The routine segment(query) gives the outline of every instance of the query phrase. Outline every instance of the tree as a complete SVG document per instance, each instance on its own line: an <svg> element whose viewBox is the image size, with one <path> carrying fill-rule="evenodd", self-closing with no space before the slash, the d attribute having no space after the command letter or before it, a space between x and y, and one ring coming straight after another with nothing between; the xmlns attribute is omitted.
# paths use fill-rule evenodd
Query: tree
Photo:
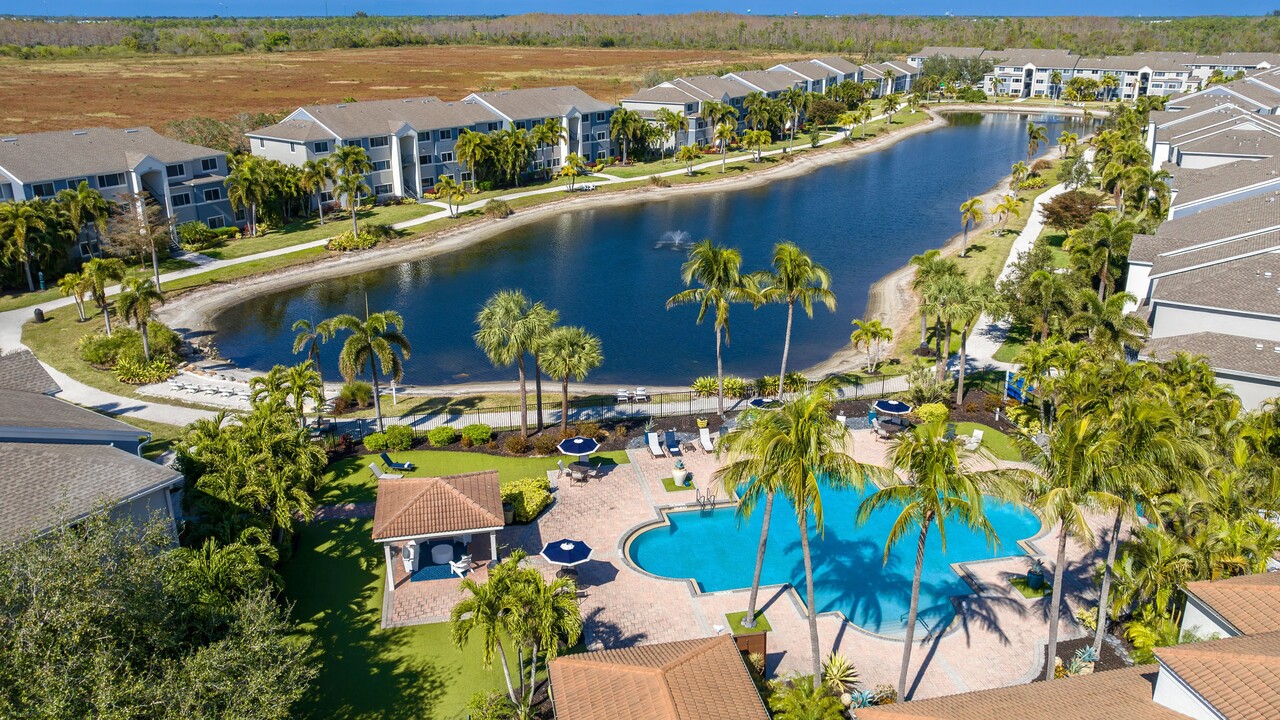
<svg viewBox="0 0 1280 720"><path fill-rule="evenodd" d="M1082 290L1076 299L1082 307L1066 323L1067 332L1086 332L1093 343L1100 348L1116 355L1126 350L1139 350L1149 329L1144 319L1126 312L1126 305L1136 302L1136 298L1128 292L1116 293L1104 301L1088 290Z"/></svg>
<svg viewBox="0 0 1280 720"><path fill-rule="evenodd" d="M548 118L541 123L534 126L529 132L529 138L535 147L535 152L540 153L543 149L567 143L568 139L568 131L557 118ZM544 164L544 171L549 171L550 163L548 159ZM475 188L474 183L474 167L473 170L473 192Z"/></svg>
<svg viewBox="0 0 1280 720"><path fill-rule="evenodd" d="M47 229L46 221L36 203L28 201L0 203L0 242L3 242L3 252L6 259L11 261L15 260L21 263L23 267L29 292L34 292L35 288L30 267L32 256L30 243L34 235Z"/></svg>
<svg viewBox="0 0 1280 720"><path fill-rule="evenodd" d="M846 717L845 709L839 698L829 692L825 686L815 680L815 676L796 676L785 682L773 682L768 704L777 720L841 720Z"/></svg>
<svg viewBox="0 0 1280 720"><path fill-rule="evenodd" d="M519 188L520 175L527 170L536 151L536 147L530 135L522 129L508 128L492 134L491 139L495 149L495 159L499 168L504 174L507 180Z"/></svg>
<svg viewBox="0 0 1280 720"><path fill-rule="evenodd" d="M1030 169L1024 161L1018 161L1011 166L1011 171L1009 188L1011 192L1016 192L1020 187L1022 183L1030 174Z"/></svg>
<svg viewBox="0 0 1280 720"><path fill-rule="evenodd" d="M313 405L318 410L324 401L323 381L317 365L313 360L309 359L301 363L287 368L285 375L285 388L284 399L291 404L300 424L305 426L304 404L308 400L312 401Z"/></svg>
<svg viewBox="0 0 1280 720"><path fill-rule="evenodd" d="M925 306L929 304L927 301L936 294L935 290L945 278L961 275L960 269L952 259L942 257L940 250L933 249L912 257L908 263L917 268L911 286L921 297L923 303L920 312L921 326L920 343L916 354L928 355L928 310Z"/></svg>
<svg viewBox="0 0 1280 720"><path fill-rule="evenodd" d="M771 134L766 130L748 130L743 136L743 141L746 146L754 149L755 155L754 160L759 163L762 159L761 151L763 147L771 142L772 138Z"/></svg>
<svg viewBox="0 0 1280 720"><path fill-rule="evenodd" d="M1063 75L1061 71L1056 69L1050 72L1049 80L1053 90L1053 96L1056 104L1061 92L1061 88L1063 80Z"/></svg>
<svg viewBox="0 0 1280 720"><path fill-rule="evenodd" d="M449 621L451 641L457 649L465 648L474 632L480 636L483 667L487 670L492 667L495 648L500 659L510 699L514 703L519 702L510 674L510 666L503 641L504 636L510 635L513 628L511 597L520 572L519 564L523 556L523 551L516 551L492 568L486 581L478 584L472 576L461 579L459 590L468 595L452 608Z"/></svg>
<svg viewBox="0 0 1280 720"><path fill-rule="evenodd" d="M1098 212L1104 201L1103 197L1095 193L1076 190L1071 190L1059 194L1041 206L1040 213L1046 224L1064 231L1076 230L1085 226Z"/></svg>
<svg viewBox="0 0 1280 720"><path fill-rule="evenodd" d="M1138 225L1124 216L1116 217L1109 213L1097 212L1089 222L1070 237L1067 244L1073 260L1080 268L1091 272L1098 282L1098 299L1104 300L1112 284L1112 275L1116 265L1127 258L1134 234L1138 232Z"/></svg>
<svg viewBox="0 0 1280 720"><path fill-rule="evenodd" d="M131 277L124 280L116 300L117 312L127 323L131 318L141 335L144 357L150 362L149 332L148 326L156 305L165 303L163 295L150 278Z"/></svg>
<svg viewBox="0 0 1280 720"><path fill-rule="evenodd" d="M241 158L230 173L225 182L228 200L232 209L246 208L248 212L247 228L250 236L258 235L257 217L259 206L269 193L269 182L264 160L258 156L248 155Z"/></svg>
<svg viewBox="0 0 1280 720"><path fill-rule="evenodd" d="M1058 147L1064 156L1072 153L1079 144L1079 138L1078 134L1071 132L1063 132L1059 135L1058 142Z"/></svg>
<svg viewBox="0 0 1280 720"><path fill-rule="evenodd" d="M832 313L836 308L836 297L830 288L831 278L829 270L824 266L815 262L813 258L792 242L785 241L775 245L772 261L772 270L762 272L757 279L759 298L762 302L786 304L787 308L787 319L777 395L781 397L787 365L795 306L799 305L808 318L812 319L814 302L820 302Z"/></svg>
<svg viewBox="0 0 1280 720"><path fill-rule="evenodd" d="M897 93L890 93L882 98L882 111L887 117L887 125L892 125L894 113L898 111L902 106L902 96Z"/></svg>
<svg viewBox="0 0 1280 720"><path fill-rule="evenodd" d="M1112 99L1115 89L1119 87L1120 83L1119 79L1114 75L1110 73L1105 73L1101 78L1099 84L1106 94L1106 100Z"/></svg>
<svg viewBox="0 0 1280 720"><path fill-rule="evenodd" d="M746 120L753 130L765 129L771 122L773 115L771 99L762 92L758 91L751 91L743 101L743 106L746 110Z"/></svg>
<svg viewBox="0 0 1280 720"><path fill-rule="evenodd" d="M525 357L539 340L540 318L547 308L541 303L532 304L520 290L502 290L490 297L476 316L477 331L472 335L477 346L495 366L504 367L516 365L518 373L521 413L521 426L522 436L528 437L528 410L525 365Z"/></svg>
<svg viewBox="0 0 1280 720"><path fill-rule="evenodd" d="M984 220L984 213L983 204L981 198L973 197L960 205L961 220L963 229L962 250L959 256L964 257L967 255L967 238L970 227L978 225Z"/></svg>
<svg viewBox="0 0 1280 720"><path fill-rule="evenodd" d="M693 176L693 164L701 157L701 153L694 145L686 145L679 148L675 154L675 159L680 162L686 164L686 171L689 176Z"/></svg>
<svg viewBox="0 0 1280 720"><path fill-rule="evenodd" d="M686 286L699 285L680 292L668 299L666 309L685 304L697 304L699 309L695 323L701 325L709 311L714 315L713 325L716 345L718 414L724 416L722 346L730 343L729 306L735 302L754 301L756 294L749 277L741 273L742 256L739 250L716 244L711 239L704 239L693 247L681 269L681 278Z"/></svg>
<svg viewBox="0 0 1280 720"><path fill-rule="evenodd" d="M800 117L806 106L807 95L802 89L793 86L782 91L778 97L786 106L789 112L790 120L788 152L793 149L795 136L800 121Z"/></svg>
<svg viewBox="0 0 1280 720"><path fill-rule="evenodd" d="M999 540L985 513L984 495L1014 496L1010 475L999 471L972 470L973 453L947 436L945 420L915 427L911 431L898 433L891 442L889 460L892 469L907 479L898 481L897 475L889 475L890 482L866 498L859 507L857 517L859 523L865 523L874 512L883 508L897 508L899 512L885 541L884 560L887 564L890 551L914 529L918 532L911 594L897 689L899 697L904 699L918 613L920 587L927 539L931 527L937 526L943 554L946 550L946 523L953 519L968 528L980 532L993 547Z"/></svg>
<svg viewBox="0 0 1280 720"><path fill-rule="evenodd" d="M77 236L86 224L92 226L99 237L106 232L110 211L110 204L97 189L91 188L86 180L81 180L74 189L70 188L59 191L56 196L57 201L67 212L71 220L72 226Z"/></svg>
<svg viewBox="0 0 1280 720"><path fill-rule="evenodd" d="M559 321L559 315L558 311L546 307L541 301L530 307L527 320L532 337L529 351L533 358L533 370L535 385L536 417L538 433L544 429L542 382L541 354L544 343Z"/></svg>
<svg viewBox="0 0 1280 720"><path fill-rule="evenodd" d="M149 254L151 260L153 280L157 287L161 287L159 267L159 248L168 246L172 240L172 220L161 205L145 192L137 194L128 193L121 196L109 221L107 237L108 243L115 254L136 255L142 258Z"/></svg>
<svg viewBox="0 0 1280 720"><path fill-rule="evenodd" d="M58 290L63 297L72 297L76 307L80 323L87 320L84 300L85 296L90 290L89 284L83 274L79 272L70 272L63 276L57 284Z"/></svg>
<svg viewBox="0 0 1280 720"><path fill-rule="evenodd" d="M1027 162L1030 162L1042 144L1048 145L1048 132L1046 126L1036 124L1032 122L1027 125L1027 136L1028 140L1027 153Z"/></svg>
<svg viewBox="0 0 1280 720"><path fill-rule="evenodd" d="M112 330L109 306L107 302L107 289L111 283L122 281L126 274L125 264L119 258L96 258L86 262L82 269L82 273L89 285L91 294L102 312L107 336L111 336Z"/></svg>
<svg viewBox="0 0 1280 720"><path fill-rule="evenodd" d="M879 359L881 344L893 341L894 333L892 328L884 326L880 320L855 320L851 322L855 329L851 334L850 338L855 350L864 345L867 347L868 353L867 369L869 373L874 373L879 364Z"/></svg>
<svg viewBox="0 0 1280 720"><path fill-rule="evenodd" d="M339 354L339 369L345 379L349 382L368 368L372 380L374 405L379 430L384 429L380 403L379 372L391 376L393 382L399 382L403 375L402 357L406 361L410 356L411 348L408 339L403 335L404 321L400 314L394 311L379 311L361 320L350 314L339 315L331 319L335 332L342 331L349 333Z"/></svg>
<svg viewBox="0 0 1280 720"><path fill-rule="evenodd" d="M305 191L314 195L316 200L320 224L324 225L323 202L321 196L327 187L337 179L334 165L324 160L311 159L306 161L302 167L300 179L300 187Z"/></svg>
<svg viewBox="0 0 1280 720"><path fill-rule="evenodd" d="M631 143L635 138L645 122L637 112L625 108L621 108L614 111L610 119L610 129L611 137L622 144L622 164L628 164L628 152Z"/></svg>
<svg viewBox="0 0 1280 720"><path fill-rule="evenodd" d="M600 366L604 361L599 338L580 327L555 327L547 336L542 344L542 360L549 375L562 379L561 430L566 430L569 411L569 383L570 379L580 382L584 381L589 373Z"/></svg>
<svg viewBox="0 0 1280 720"><path fill-rule="evenodd" d="M685 119L682 113L676 112L662 106L654 114L654 119L657 127L661 134L661 159L665 161L665 151L669 140L674 143L676 136L685 126Z"/></svg>
<svg viewBox="0 0 1280 720"><path fill-rule="evenodd" d="M1020 200L1014 195L1004 195L992 209L992 213L999 218L1000 234L1004 233L1011 218L1020 217Z"/></svg>
<svg viewBox="0 0 1280 720"><path fill-rule="evenodd" d="M325 320L315 323L306 319L298 319L292 326L292 330L296 333L292 349L294 355L304 351L321 379L319 391L320 396L319 405L324 403L324 391L320 349L321 345L332 339L336 331L331 320Z"/></svg>
<svg viewBox="0 0 1280 720"><path fill-rule="evenodd" d="M734 124L726 121L715 126L714 134L714 138L719 146L722 157L722 173L726 172L726 164L729 145L737 140L736 130Z"/></svg>
<svg viewBox="0 0 1280 720"><path fill-rule="evenodd" d="M358 235L358 210L362 195L372 193L365 181L365 176L373 170L373 166L364 147L357 145L341 145L329 156L328 161L334 164L336 172L335 192L344 197L346 205L351 215L353 237Z"/></svg>
<svg viewBox="0 0 1280 720"><path fill-rule="evenodd" d="M542 655L546 664L558 657L562 647L569 648L578 642L582 633L583 622L577 599L577 584L571 578L558 578L548 583L535 568L525 568L520 571L519 580L512 595L516 610L513 616L516 633L530 648L527 694L523 698L522 707L532 707L536 686L536 677L539 667L539 655Z"/></svg>
<svg viewBox="0 0 1280 720"><path fill-rule="evenodd" d="M480 167L493 156L493 147L487 134L466 130L459 135L454 148L457 160L466 165L471 174L472 192L476 192L476 184L478 179ZM446 179L452 181L451 177L441 178L441 182Z"/></svg>
<svg viewBox="0 0 1280 720"><path fill-rule="evenodd" d="M995 291L993 279L989 275L985 280L968 284L956 302L949 304L947 311L950 319L961 326L961 330L957 371L957 384L955 400L957 407L963 402L964 390L967 367L967 341L975 325L982 316L1000 305L1000 300Z"/></svg>
<svg viewBox="0 0 1280 720"><path fill-rule="evenodd" d="M451 217L456 217L460 207L460 203L465 197L465 193L461 185L456 182L451 176L446 175L439 178L434 189L434 194L436 198L445 200L448 211Z"/></svg>

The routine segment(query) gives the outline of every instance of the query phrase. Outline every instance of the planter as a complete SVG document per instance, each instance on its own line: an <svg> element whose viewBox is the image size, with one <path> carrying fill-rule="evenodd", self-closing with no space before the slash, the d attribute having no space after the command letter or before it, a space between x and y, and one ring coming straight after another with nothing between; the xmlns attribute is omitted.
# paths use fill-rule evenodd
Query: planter
<svg viewBox="0 0 1280 720"><path fill-rule="evenodd" d="M696 419L696 426L700 429L704 428L708 428L708 419L700 417Z"/></svg>
<svg viewBox="0 0 1280 720"><path fill-rule="evenodd" d="M514 508L512 505L504 503L503 508L504 522L509 525L514 522Z"/></svg>
<svg viewBox="0 0 1280 720"><path fill-rule="evenodd" d="M1035 570L1029 570L1026 575L1026 584L1029 589L1036 590L1043 588L1045 580L1043 572Z"/></svg>
<svg viewBox="0 0 1280 720"><path fill-rule="evenodd" d="M673 481L676 486L690 486L691 474L687 469L673 469Z"/></svg>

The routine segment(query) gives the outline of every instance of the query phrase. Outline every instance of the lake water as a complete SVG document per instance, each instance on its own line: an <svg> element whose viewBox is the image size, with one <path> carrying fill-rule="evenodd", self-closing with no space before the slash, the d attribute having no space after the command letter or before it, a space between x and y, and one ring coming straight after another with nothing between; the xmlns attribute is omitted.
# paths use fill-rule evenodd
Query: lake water
<svg viewBox="0 0 1280 720"><path fill-rule="evenodd" d="M958 205L1006 176L1012 163L1025 159L1027 123L1047 124L1052 144L1061 132L1083 133L1086 121L1057 115L952 114L946 127L909 137L884 150L757 187L607 208L569 211L513 230L462 251L251 298L215 317L216 343L222 354L242 366L263 369L277 363L293 363L291 323L300 318L318 320L340 313L363 313L366 292L371 310L394 309L403 314L414 354L405 367L405 383L428 384L514 379L514 369L494 369L472 341L474 315L495 290L514 287L560 311L561 323L582 325L601 337L606 361L588 381L636 385L682 384L716 371L711 321L696 327L694 306L665 310L665 300L683 288L678 275L686 252L671 246L674 239L690 242L709 237L742 249L746 271L765 268L776 241L793 240L831 270L839 305L835 313L816 307L813 321L797 313L788 368L799 369L818 363L849 342L852 320L863 317L870 285L918 253L939 245L960 229ZM731 344L725 351L725 373L751 377L778 372L785 321L785 308L735 306L730 316ZM324 359L327 377L336 377L337 347L330 345Z"/></svg>

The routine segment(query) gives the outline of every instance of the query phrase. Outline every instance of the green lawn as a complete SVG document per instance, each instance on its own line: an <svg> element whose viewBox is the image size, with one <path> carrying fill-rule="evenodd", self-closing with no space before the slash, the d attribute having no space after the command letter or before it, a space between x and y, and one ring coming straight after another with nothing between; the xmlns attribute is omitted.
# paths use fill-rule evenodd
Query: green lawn
<svg viewBox="0 0 1280 720"><path fill-rule="evenodd" d="M1037 240L1038 243L1046 243L1053 253L1053 264L1055 268L1062 269L1071 267L1071 263L1069 254L1064 248L1064 244L1067 238L1067 234L1061 230L1051 229L1046 227Z"/></svg>
<svg viewBox="0 0 1280 720"><path fill-rule="evenodd" d="M747 628L741 624L747 615L746 611L735 612L726 614L725 616L730 632L735 635L742 635L760 632L768 632L773 630L767 618L762 611L757 610L756 615L756 625L752 628Z"/></svg>
<svg viewBox="0 0 1280 720"><path fill-rule="evenodd" d="M567 460L566 456L532 457L508 457L475 452L432 450L387 453L397 462L409 461L418 466L416 470L405 475L420 477L440 476L495 469L499 472L500 482L507 483L523 478L544 476L547 471L557 468L557 461ZM345 458L334 463L329 467L321 494L317 499L320 505L354 502L372 502L376 495L376 480L367 465L378 456L374 454ZM628 460L625 451L610 451L591 456L595 465L626 464Z"/></svg>
<svg viewBox="0 0 1280 720"><path fill-rule="evenodd" d="M202 254L218 259L231 259L331 237L350 229L350 217L345 212L334 215L327 215L325 224L321 225L317 216L295 221L278 230L271 230L260 236L229 241L224 247L210 249ZM358 218L360 223L370 222L392 224L413 219L442 210L428 203L381 206L359 212Z"/></svg>
<svg viewBox="0 0 1280 720"><path fill-rule="evenodd" d="M1021 454L1007 435L1000 431L982 424L970 422L959 422L957 426L957 435L970 435L976 428L983 431L982 447L998 459L1010 461L1019 461L1023 459Z"/></svg>
<svg viewBox="0 0 1280 720"><path fill-rule="evenodd" d="M1038 599L1048 596L1052 590L1052 584L1046 579L1039 589L1032 589L1028 584L1025 576L1016 576L1009 579L1010 584L1024 597L1028 599Z"/></svg>
<svg viewBox="0 0 1280 720"><path fill-rule="evenodd" d="M298 551L282 567L286 601L293 604L293 616L300 625L300 632L311 640L320 675L299 709L301 717L352 720L460 720L465 703L475 691L506 687L498 664L485 671L476 639L460 652L450 643L448 623L381 630L381 610L385 581L385 561L380 547L371 539L371 520L319 520L301 529Z"/></svg>
<svg viewBox="0 0 1280 720"><path fill-rule="evenodd" d="M674 492L690 491L694 489L694 486L676 485L673 478L662 478L662 484L667 493Z"/></svg>
<svg viewBox="0 0 1280 720"><path fill-rule="evenodd" d="M1002 362L1013 362L1031 340L1030 327L1023 325L1012 325L1005 340L993 355L994 360Z"/></svg>

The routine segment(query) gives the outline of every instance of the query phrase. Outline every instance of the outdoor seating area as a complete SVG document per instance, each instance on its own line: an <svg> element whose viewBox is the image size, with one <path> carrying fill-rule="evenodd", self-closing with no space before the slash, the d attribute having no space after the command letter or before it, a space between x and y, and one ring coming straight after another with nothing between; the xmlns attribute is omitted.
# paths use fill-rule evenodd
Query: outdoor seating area
<svg viewBox="0 0 1280 720"><path fill-rule="evenodd" d="M616 402L620 404L638 402L650 402L650 397L645 387L638 387L634 390L629 390L625 388L618 388L616 395Z"/></svg>

